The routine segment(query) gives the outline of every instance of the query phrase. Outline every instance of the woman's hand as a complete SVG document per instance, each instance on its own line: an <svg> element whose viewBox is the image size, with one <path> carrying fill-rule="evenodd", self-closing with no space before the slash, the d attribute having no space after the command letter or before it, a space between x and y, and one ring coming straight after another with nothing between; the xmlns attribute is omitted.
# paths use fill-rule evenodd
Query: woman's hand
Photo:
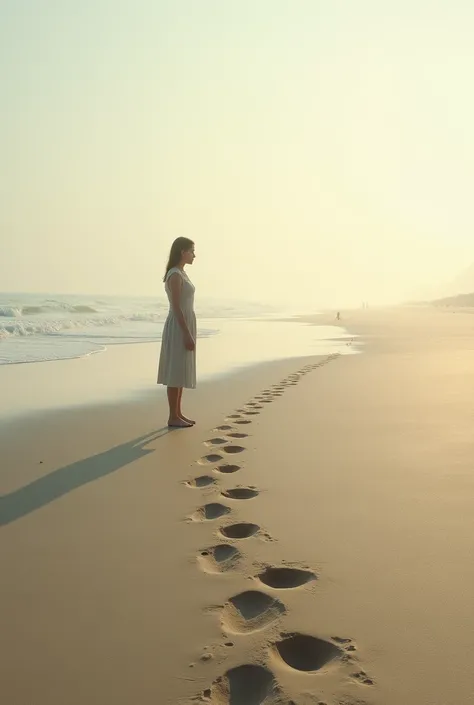
<svg viewBox="0 0 474 705"><path fill-rule="evenodd" d="M191 334L188 333L184 335L184 343L186 350L190 351L194 351L195 349L195 342Z"/></svg>

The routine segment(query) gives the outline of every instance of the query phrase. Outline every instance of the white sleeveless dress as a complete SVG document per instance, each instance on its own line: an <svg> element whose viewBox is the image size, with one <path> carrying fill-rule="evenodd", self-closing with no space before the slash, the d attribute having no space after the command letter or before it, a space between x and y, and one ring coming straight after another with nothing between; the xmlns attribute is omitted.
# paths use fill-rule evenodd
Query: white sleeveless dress
<svg viewBox="0 0 474 705"><path fill-rule="evenodd" d="M167 275L165 283L165 289L170 305L170 309L163 330L157 383L172 387L196 388L196 351L189 351L185 349L183 332L173 311L171 303L171 294L168 283L170 276L177 273L182 279L182 284L180 304L186 322L191 335L196 342L197 329L194 308L194 296L195 288L184 271L178 268L171 268Z"/></svg>

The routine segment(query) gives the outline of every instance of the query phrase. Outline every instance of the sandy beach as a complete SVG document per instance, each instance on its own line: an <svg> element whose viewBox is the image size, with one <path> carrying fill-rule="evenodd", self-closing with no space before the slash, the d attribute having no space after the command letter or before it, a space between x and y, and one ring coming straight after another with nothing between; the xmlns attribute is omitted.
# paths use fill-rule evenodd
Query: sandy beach
<svg viewBox="0 0 474 705"><path fill-rule="evenodd" d="M474 449L473 439L474 319L470 314L402 308L388 310L343 312L342 324L362 341L360 355L323 355L266 362L202 384L188 399L187 411L200 422L191 430L168 431L164 396L44 412L1 425L0 523L2 655L0 669L3 699L10 705L135 705L456 705L474 703L473 655ZM307 322L333 325L333 313Z"/></svg>

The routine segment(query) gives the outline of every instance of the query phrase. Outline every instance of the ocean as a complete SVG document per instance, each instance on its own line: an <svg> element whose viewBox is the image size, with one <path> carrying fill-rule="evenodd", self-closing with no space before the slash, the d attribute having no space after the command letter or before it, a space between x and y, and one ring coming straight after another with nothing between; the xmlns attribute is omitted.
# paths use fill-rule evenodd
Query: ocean
<svg viewBox="0 0 474 705"><path fill-rule="evenodd" d="M71 359L102 352L112 345L151 342L159 341L168 310L168 303L166 297L105 297L19 293L11 294L0 294L0 365ZM270 318L289 313L273 307L260 304L227 302L219 303L203 301L197 307L197 316L200 323L198 337L205 338L219 334L223 320Z"/></svg>
<svg viewBox="0 0 474 705"><path fill-rule="evenodd" d="M169 307L166 298L14 294L0 294L0 420L47 409L67 408L86 404L116 401L148 394L164 393L164 388L156 385L160 338ZM198 383L217 377L223 377L246 367L276 360L334 353L349 354L359 352L351 337L342 327L330 325L309 325L298 321L295 315L314 312L259 304L200 300L196 308L198 323Z"/></svg>

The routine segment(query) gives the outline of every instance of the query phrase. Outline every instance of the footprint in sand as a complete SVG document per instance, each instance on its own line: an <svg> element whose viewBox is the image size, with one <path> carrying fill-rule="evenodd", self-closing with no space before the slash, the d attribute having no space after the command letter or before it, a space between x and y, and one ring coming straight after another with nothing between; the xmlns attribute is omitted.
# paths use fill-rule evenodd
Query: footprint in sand
<svg viewBox="0 0 474 705"><path fill-rule="evenodd" d="M212 573L222 573L236 568L241 558L241 554L239 550L233 546L228 544L219 544L203 550L198 555L198 561L201 567L205 572Z"/></svg>
<svg viewBox="0 0 474 705"><path fill-rule="evenodd" d="M193 488L203 488L211 485L216 483L215 479L211 476L207 475L202 475L186 482L186 486Z"/></svg>
<svg viewBox="0 0 474 705"><path fill-rule="evenodd" d="M242 420L238 420L234 423L241 425L251 424L252 422L251 420L247 419L240 419Z"/></svg>
<svg viewBox="0 0 474 705"><path fill-rule="evenodd" d="M286 611L284 605L279 600L259 591L246 591L233 597L223 606L221 616L222 625L225 631L239 634L243 634L258 631L263 629L277 620Z"/></svg>
<svg viewBox="0 0 474 705"><path fill-rule="evenodd" d="M227 418L232 419L236 419L241 418L241 414L239 413L237 414L232 414L227 417Z"/></svg>
<svg viewBox="0 0 474 705"><path fill-rule="evenodd" d="M260 531L260 527L256 524L245 522L241 522L224 526L220 528L221 535L229 539L236 539L240 540L249 538L255 535Z"/></svg>
<svg viewBox="0 0 474 705"><path fill-rule="evenodd" d="M240 439L243 438L248 437L249 434L242 432L231 432L226 435L230 438L236 438Z"/></svg>
<svg viewBox="0 0 474 705"><path fill-rule="evenodd" d="M272 653L275 658L295 670L303 672L316 672L320 670L328 664L336 659L341 659L343 653L341 649L331 642L307 635L298 633L283 635L285 636L272 647Z"/></svg>
<svg viewBox="0 0 474 705"><path fill-rule="evenodd" d="M259 581L268 587L276 589L290 589L299 587L317 579L317 576L312 571L287 567L267 567L264 571L257 576Z"/></svg>
<svg viewBox="0 0 474 705"><path fill-rule="evenodd" d="M214 430L219 431L231 431L233 428L233 426L229 425L223 425L219 426Z"/></svg>
<svg viewBox="0 0 474 705"><path fill-rule="evenodd" d="M218 446L223 445L227 442L225 438L217 437L205 441L205 445L213 447L214 446Z"/></svg>
<svg viewBox="0 0 474 705"><path fill-rule="evenodd" d="M225 474L229 474L234 473L241 469L241 466L237 465L227 464L223 464L213 469L217 472Z"/></svg>
<svg viewBox="0 0 474 705"><path fill-rule="evenodd" d="M250 664L245 664L229 670L212 684L211 688L204 690L202 694L202 702L214 705L261 705L273 702L279 691L274 675L268 669L261 666Z"/></svg>
<svg viewBox="0 0 474 705"><path fill-rule="evenodd" d="M229 454L235 454L240 453L246 450L243 446L235 445L229 445L224 447L223 446L223 451Z"/></svg>
<svg viewBox="0 0 474 705"><path fill-rule="evenodd" d="M254 411L247 411L243 412L248 416L253 415L257 415L261 412L256 410Z"/></svg>
<svg viewBox="0 0 474 705"><path fill-rule="evenodd" d="M215 453L211 453L204 456L200 458L197 462L201 465L209 465L214 464L224 459L223 456Z"/></svg>
<svg viewBox="0 0 474 705"><path fill-rule="evenodd" d="M198 509L194 513L190 518L194 521L210 521L215 520L230 513L231 509L228 507L219 503L210 503L203 506Z"/></svg>
<svg viewBox="0 0 474 705"><path fill-rule="evenodd" d="M230 489L222 491L222 496L228 499L239 500L246 500L254 498L259 495L259 491L252 487L238 487L236 488Z"/></svg>

